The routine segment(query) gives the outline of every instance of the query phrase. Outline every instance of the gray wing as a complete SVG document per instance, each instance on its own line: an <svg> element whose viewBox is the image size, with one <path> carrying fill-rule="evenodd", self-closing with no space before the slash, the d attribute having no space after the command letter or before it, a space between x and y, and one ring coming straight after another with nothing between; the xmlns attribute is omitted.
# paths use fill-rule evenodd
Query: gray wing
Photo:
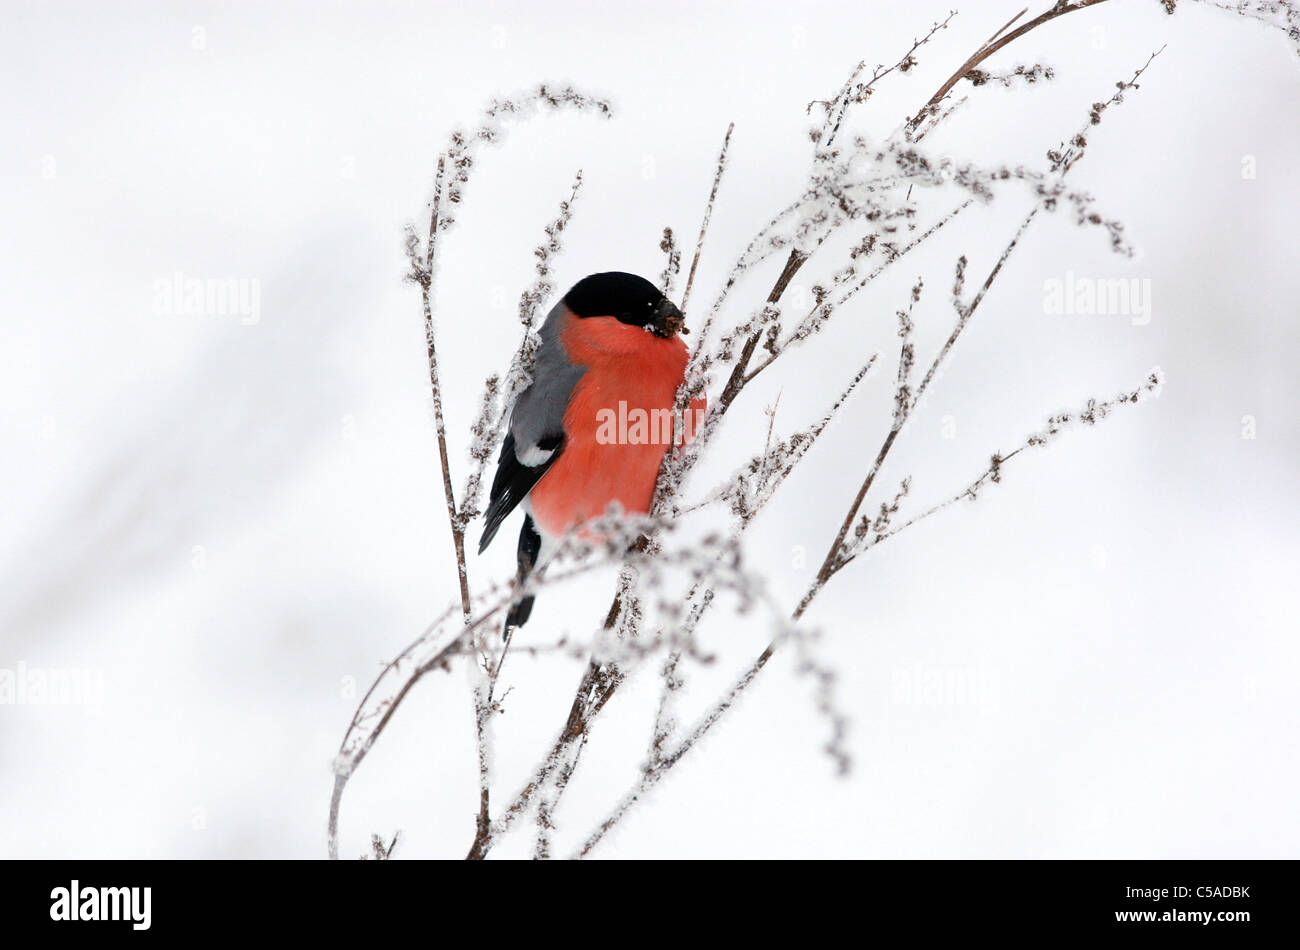
<svg viewBox="0 0 1300 950"><path fill-rule="evenodd" d="M560 302L551 310L539 331L541 342L533 370L533 383L519 395L512 410L508 433L503 443L485 517L486 522L479 547L480 554L492 540L504 519L527 495L563 451L564 434L563 419L574 387L585 372L585 367L571 364L559 335L569 310Z"/></svg>

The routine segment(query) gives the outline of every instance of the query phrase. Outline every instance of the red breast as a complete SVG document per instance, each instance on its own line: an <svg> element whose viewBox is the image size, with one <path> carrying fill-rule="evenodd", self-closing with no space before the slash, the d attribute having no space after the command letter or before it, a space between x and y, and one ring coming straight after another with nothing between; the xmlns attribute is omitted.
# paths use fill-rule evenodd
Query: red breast
<svg viewBox="0 0 1300 950"><path fill-rule="evenodd" d="M671 414L689 355L681 337L664 338L611 316L578 318L570 314L562 325L560 337L569 359L587 370L572 392L564 417L565 442L563 452L530 493L532 515L540 528L555 537L586 521L604 515L615 502L627 513L647 513L661 462L672 441ZM703 414L704 399L692 401L692 415ZM694 429L687 420L687 437Z"/></svg>

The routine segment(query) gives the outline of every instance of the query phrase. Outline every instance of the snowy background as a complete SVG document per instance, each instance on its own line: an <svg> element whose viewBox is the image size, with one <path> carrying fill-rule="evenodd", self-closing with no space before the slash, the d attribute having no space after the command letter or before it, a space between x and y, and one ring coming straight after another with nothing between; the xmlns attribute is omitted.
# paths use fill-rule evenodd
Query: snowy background
<svg viewBox="0 0 1300 950"><path fill-rule="evenodd" d="M797 194L808 160L806 103L832 95L857 60L893 63L949 3L434 4L49 4L14 0L3 35L3 373L0 377L5 532L0 537L0 669L97 670L105 687L98 703L0 705L0 854L9 857L323 857L331 760L357 699L382 664L455 598L415 287L403 283L402 224L420 219L441 143L490 97L554 78L612 97L617 117L541 116L483 154L444 257L439 300L456 463L484 373L503 368L516 339L515 303L532 278L532 250L580 166L586 181L557 271L559 285L604 268L658 274L664 224L692 242L726 123L737 129L696 292L707 300L754 229ZM1296 210L1300 205L1300 64L1281 35L1187 2L1170 18L1155 0L1129 0L1070 15L1031 34L988 64L1050 62L1057 81L1012 93L985 87L929 144L956 157L1037 163L1158 46L1169 45L1122 107L1109 114L1071 178L1123 222L1141 254L1126 260L1063 214L1039 216L882 476L882 491L911 473L913 505L950 494L1054 412L1137 384L1158 364L1168 377L1163 396L1016 461L1000 486L909 531L839 576L810 614L851 724L852 775L836 779L808 681L780 654L734 715L602 846L600 856L1191 857L1300 855L1298 712L1300 390ZM894 310L919 274L934 292L916 311L921 361L952 327L946 293L957 254L982 278L1029 203L1011 191L909 261L736 406L734 426L692 483L703 489L757 438L776 394L787 428L814 418L868 353L894 357ZM343 803L343 854L361 854L371 832L404 831L398 857L462 855L471 840L476 797L468 680L461 672L424 681L356 776ZM747 538L747 554L782 604L797 603L887 425L892 362L886 362ZM653 675L631 683L599 725L559 818L561 843L583 833L633 779L654 694ZM580 664L519 658L507 665L508 710L498 723L499 794L514 790L566 712ZM858 113L853 130L884 136L1019 6L978 0ZM1043 284L1067 275L1149 279L1153 319L1046 315ZM257 281L258 318L159 312L154 286L175 276ZM586 630L609 602L609 577L584 589L543 595L527 632L540 641ZM687 703L700 707L765 644L767 631L736 621L713 629L718 668L693 677ZM509 574L511 543L470 561L471 581ZM733 319L762 299L780 265L776 259L744 284ZM831 252L804 268L796 294L842 261ZM498 853L526 854L527 835Z"/></svg>

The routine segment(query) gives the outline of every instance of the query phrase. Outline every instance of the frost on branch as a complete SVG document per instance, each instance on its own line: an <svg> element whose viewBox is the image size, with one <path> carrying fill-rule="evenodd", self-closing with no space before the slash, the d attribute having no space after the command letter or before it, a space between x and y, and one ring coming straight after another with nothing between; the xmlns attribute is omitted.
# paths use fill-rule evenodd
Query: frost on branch
<svg viewBox="0 0 1300 950"><path fill-rule="evenodd" d="M476 163L478 153L483 146L501 144L506 134L508 121L518 121L540 112L568 109L594 112L607 118L612 115L612 107L607 100L584 93L571 86L556 86L541 84L533 89L514 96L493 99L484 110L475 128L456 130L450 135L446 153L450 175L447 193L447 201L455 206L463 200L465 188ZM439 231L446 231L455 225L454 210L441 216Z"/></svg>
<svg viewBox="0 0 1300 950"><path fill-rule="evenodd" d="M769 410L770 423L764 452L753 457L715 496L730 508L742 528L747 526L771 499L799 463L803 459L858 385L870 372L877 358L874 354L859 370L823 416L811 426L783 438L773 438L776 412L775 407Z"/></svg>
<svg viewBox="0 0 1300 950"><path fill-rule="evenodd" d="M1093 426L1109 417L1115 409L1128 405L1135 405L1147 398L1159 398L1165 377L1158 367L1152 370L1140 386L1122 392L1108 399L1089 398L1078 410L1061 412L1048 417L1043 428L1031 433L1010 452L992 452L987 468L957 493L925 509L898 527L890 528L889 522L896 510L890 512L882 527L874 536L856 548L853 557L870 547L902 531L961 500L974 501L986 485L1000 483L1007 463L1029 449L1048 446L1067 430L1080 426Z"/></svg>
<svg viewBox="0 0 1300 950"><path fill-rule="evenodd" d="M1117 81L1115 85L1117 91L1104 101L1093 102L1087 121L1071 138L1068 143L1062 142L1057 148L1048 150L1047 155L1052 171L1064 176L1074 164L1082 158L1088 143L1087 136L1091 127L1101 124L1104 113L1112 107L1124 102L1124 93L1129 90L1141 88L1137 81L1165 47L1153 53L1143 65L1136 70L1130 79Z"/></svg>
<svg viewBox="0 0 1300 950"><path fill-rule="evenodd" d="M1052 67L1041 63L1037 63L1030 66L1018 65L1009 72L1000 73L979 69L973 69L967 72L964 78L974 86L981 86L991 83L1006 88L1012 88L1018 84L1033 85L1041 81L1049 81L1055 78L1055 72Z"/></svg>
<svg viewBox="0 0 1300 950"><path fill-rule="evenodd" d="M814 107L820 107L824 113L824 125L809 130L809 136L819 149L828 149L832 146L847 113L851 106L865 103L871 96L878 81L891 73L909 73L917 64L916 53L923 46L932 40L937 33L946 29L957 12L952 10L944 20L933 23L929 31L919 39L915 39L905 54L891 66L877 65L869 79L863 82L861 77L866 68L866 61L861 61L849 75L835 99L828 101L816 100L808 104L807 111L811 112Z"/></svg>
<svg viewBox="0 0 1300 950"><path fill-rule="evenodd" d="M660 276L659 286L665 297L672 298L674 283L680 270L681 260L681 251L676 244L674 234L671 227L665 227L659 247L666 255L665 267Z"/></svg>

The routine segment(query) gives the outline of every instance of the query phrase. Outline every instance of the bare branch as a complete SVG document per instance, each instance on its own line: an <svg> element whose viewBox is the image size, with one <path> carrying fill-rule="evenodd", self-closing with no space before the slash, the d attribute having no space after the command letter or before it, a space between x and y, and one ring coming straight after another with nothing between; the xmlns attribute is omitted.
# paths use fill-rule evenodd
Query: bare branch
<svg viewBox="0 0 1300 950"><path fill-rule="evenodd" d="M967 59L940 87L927 102L907 123L908 130L914 131L924 119L934 114L938 107L954 86L989 57L1022 36L1045 23L1069 13L1105 2L1105 0L1058 0L1050 9L1010 32L1005 32L1023 13L1019 14Z"/></svg>
<svg viewBox="0 0 1300 950"><path fill-rule="evenodd" d="M686 313L690 296L719 188L726 165L728 149L735 122L729 124L718 158L709 197L706 203L696 247L682 299L681 310Z"/></svg>
<svg viewBox="0 0 1300 950"><path fill-rule="evenodd" d="M846 562L852 560L869 548L900 533L927 518L964 499L974 501L985 484L1000 483L1005 464L1028 449L1045 446L1055 440L1060 433L1075 425L1094 425L1107 417L1117 407L1138 403L1147 397L1155 398L1159 396L1163 383L1163 375L1159 368L1154 368L1140 387L1121 393L1109 400L1089 399L1078 412L1065 412L1049 417L1044 428L1030 434L1009 453L993 452L988 467L973 480L953 495L932 505L900 525L883 530L847 558Z"/></svg>

